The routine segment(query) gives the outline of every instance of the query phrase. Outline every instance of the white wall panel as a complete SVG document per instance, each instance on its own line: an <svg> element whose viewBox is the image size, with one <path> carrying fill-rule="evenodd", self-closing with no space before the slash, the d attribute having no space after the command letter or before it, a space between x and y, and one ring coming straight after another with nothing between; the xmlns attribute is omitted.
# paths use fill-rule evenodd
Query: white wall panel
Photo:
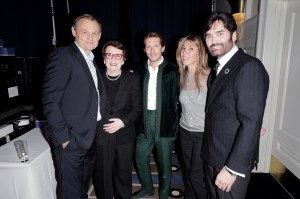
<svg viewBox="0 0 300 199"><path fill-rule="evenodd" d="M299 39L300 31L300 1L296 0L291 0L286 2L287 6L286 18L284 30L284 42L282 54L281 68L280 72L278 94L278 103L276 109L276 113L273 143L272 154L278 159L295 175L300 179L300 101L300 37Z"/></svg>

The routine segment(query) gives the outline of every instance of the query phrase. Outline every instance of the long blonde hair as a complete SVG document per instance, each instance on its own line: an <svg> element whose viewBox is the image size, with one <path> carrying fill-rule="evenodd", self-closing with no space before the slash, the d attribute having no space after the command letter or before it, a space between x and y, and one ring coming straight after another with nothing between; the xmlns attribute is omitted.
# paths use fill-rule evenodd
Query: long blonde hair
<svg viewBox="0 0 300 199"><path fill-rule="evenodd" d="M185 37L184 37L179 40L176 52L176 57L177 63L179 67L180 79L180 89L182 89L184 85L186 77L188 71L187 67L183 64L181 57L181 52L183 44L186 40L192 41L194 43L198 50L199 56L199 62L197 65L194 75L194 79L198 92L200 93L201 86L200 81L200 75L207 78L210 72L210 69L208 65L208 55L206 51L205 47L200 37L201 36L193 35L189 35Z"/></svg>

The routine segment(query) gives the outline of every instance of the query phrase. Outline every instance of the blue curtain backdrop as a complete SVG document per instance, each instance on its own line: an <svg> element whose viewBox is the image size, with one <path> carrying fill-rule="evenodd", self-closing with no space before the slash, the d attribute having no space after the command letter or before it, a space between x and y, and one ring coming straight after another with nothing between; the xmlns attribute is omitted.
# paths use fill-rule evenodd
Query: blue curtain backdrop
<svg viewBox="0 0 300 199"><path fill-rule="evenodd" d="M56 34L57 38L57 47L67 45L72 42L72 37L70 32L70 28L74 18L80 14L89 13L97 17L101 22L103 26L103 32L99 47L95 51L97 57L96 62L100 64L102 63L101 47L105 41L113 39L123 42L129 50L129 56L126 63L127 67L131 67L136 62L144 58L143 45L143 37L147 31L157 31L163 34L167 43L167 47L165 55L170 61L175 61L175 53L178 40L181 36L191 33L197 34L201 34L201 28L206 16L210 13L211 5L211 0L110 0L106 1L98 0L69 0L69 6L70 14L68 14L66 1L62 0L53 0L54 6ZM42 56L46 56L47 52L52 48L52 37L51 0L33 0L29 1L23 0L10 0L0 2L0 16L1 20L0 37L3 41L5 47L10 47L15 48L17 56L23 57Z"/></svg>

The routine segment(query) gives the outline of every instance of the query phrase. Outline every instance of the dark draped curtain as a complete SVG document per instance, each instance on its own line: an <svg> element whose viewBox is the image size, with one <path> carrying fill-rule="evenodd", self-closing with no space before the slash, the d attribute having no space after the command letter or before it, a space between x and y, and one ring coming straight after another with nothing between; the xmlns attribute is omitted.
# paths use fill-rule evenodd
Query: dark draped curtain
<svg viewBox="0 0 300 199"><path fill-rule="evenodd" d="M204 19L210 11L210 0L146 0L142 1L138 0L128 0L127 9L131 11L128 14L128 28L130 31L129 37L130 43L130 49L132 49L133 60L137 61L140 59L144 59L145 54L143 51L143 36L149 31L157 31L162 33L167 44L164 56L170 60L176 63L175 54L179 38L190 33L197 34L201 34L201 30Z"/></svg>
<svg viewBox="0 0 300 199"><path fill-rule="evenodd" d="M143 38L146 32L151 31L156 31L160 32L164 35L167 46L164 56L175 63L175 54L177 42L181 36L191 33L197 34L201 34L201 29L206 16L210 13L211 5L211 0L107 0L69 0L69 7L70 13L67 12L67 0L53 0L55 17L55 22L57 41L57 47L70 44L73 40L70 30L71 26L75 17L84 13L90 13L97 17L101 22L103 27L103 31L99 46L95 51L96 57L96 61L100 66L102 62L101 48L104 42L111 40L118 40L124 43L129 51L129 56L126 62L126 67L131 68L137 62L145 58L143 50ZM29 1L21 0L10 0L0 2L0 12L1 22L0 37L6 47L12 47L16 49L16 56L25 57L39 56L43 53L52 48L52 39L53 33L52 29L51 10L50 0L33 0Z"/></svg>
<svg viewBox="0 0 300 199"><path fill-rule="evenodd" d="M67 0L53 0L55 21L56 43L56 47L68 45L73 41L70 28L75 17L84 13L90 13L96 17L101 21L103 28L102 36L99 46L94 50L96 64L100 67L104 67L102 57L101 49L104 43L109 40L118 40L125 44L129 52L124 68L134 69L136 62L147 60L143 51L143 37L149 31L157 31L162 33L165 37L166 45L165 57L175 63L175 52L179 38L187 34L201 34L201 29L206 16L210 13L211 5L211 0L105 0L69 0L69 13L67 7ZM53 36L51 6L51 0L2 0L0 3L0 39L3 39L3 46L15 49L16 56L16 60L22 60L20 67L24 72L24 82L27 82L25 87L20 87L20 93L28 93L19 101L26 102L34 105L37 118L43 119L41 102L43 73L49 51L55 47L52 41ZM19 106L16 102L12 106Z"/></svg>

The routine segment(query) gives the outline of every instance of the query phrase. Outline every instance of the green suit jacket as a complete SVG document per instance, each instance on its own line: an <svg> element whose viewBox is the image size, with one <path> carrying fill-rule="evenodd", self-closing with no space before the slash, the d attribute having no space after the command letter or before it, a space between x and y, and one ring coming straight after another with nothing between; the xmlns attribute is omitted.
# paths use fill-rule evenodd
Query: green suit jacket
<svg viewBox="0 0 300 199"><path fill-rule="evenodd" d="M156 133L155 140L166 139L175 139L177 134L178 128L178 104L179 82L179 76L178 67L165 59L159 66L157 80L156 119ZM150 75L148 69L148 64L147 62L139 66L138 66L136 70L140 77L142 93L142 97L143 109L142 113L136 123L137 134L143 134L147 136L146 128L147 130L147 107L148 95L147 97L148 89L148 84Z"/></svg>

